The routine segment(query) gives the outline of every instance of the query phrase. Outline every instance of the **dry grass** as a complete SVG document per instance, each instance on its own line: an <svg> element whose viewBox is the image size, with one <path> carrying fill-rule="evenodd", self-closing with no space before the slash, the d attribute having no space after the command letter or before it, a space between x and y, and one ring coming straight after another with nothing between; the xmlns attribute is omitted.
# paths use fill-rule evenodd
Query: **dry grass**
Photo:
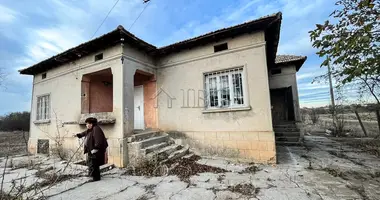
<svg viewBox="0 0 380 200"><path fill-rule="evenodd" d="M24 136L22 132L0 132L0 157L4 157L8 155L10 156L22 154L27 154L27 145L24 139ZM25 132L25 136L27 140L29 137L28 132Z"/></svg>
<svg viewBox="0 0 380 200"><path fill-rule="evenodd" d="M360 149L378 157L380 157L380 139L365 139L367 140L361 139L344 139L338 141L342 143L351 146L355 148Z"/></svg>

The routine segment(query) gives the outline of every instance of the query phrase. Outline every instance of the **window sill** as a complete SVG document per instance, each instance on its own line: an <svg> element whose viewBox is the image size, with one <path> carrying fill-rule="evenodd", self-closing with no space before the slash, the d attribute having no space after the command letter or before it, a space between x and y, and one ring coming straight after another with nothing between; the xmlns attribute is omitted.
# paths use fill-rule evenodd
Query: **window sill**
<svg viewBox="0 0 380 200"><path fill-rule="evenodd" d="M32 123L36 124L50 124L50 119L46 119L48 120L37 120Z"/></svg>
<svg viewBox="0 0 380 200"><path fill-rule="evenodd" d="M112 112L103 112L99 113L91 113L81 114L81 119L80 117L79 123L80 125L84 125L86 124L85 121L88 117L93 117L97 118L98 122L98 124L115 124L116 120Z"/></svg>
<svg viewBox="0 0 380 200"><path fill-rule="evenodd" d="M213 113L226 112L230 112L245 111L251 110L251 106L245 106L247 107L242 107L228 108L212 109L203 110L202 113Z"/></svg>

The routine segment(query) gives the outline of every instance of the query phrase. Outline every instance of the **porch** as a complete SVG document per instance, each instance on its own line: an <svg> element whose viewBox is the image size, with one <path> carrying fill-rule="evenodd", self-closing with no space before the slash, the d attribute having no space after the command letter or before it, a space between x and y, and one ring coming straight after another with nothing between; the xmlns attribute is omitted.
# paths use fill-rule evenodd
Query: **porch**
<svg viewBox="0 0 380 200"><path fill-rule="evenodd" d="M283 144L287 145L294 144L298 144L300 140L300 130L298 126L297 128L295 111L296 113L293 97L292 86L287 87L273 89L270 89L271 106L272 114L272 119L273 129L275 133L276 140L276 144Z"/></svg>

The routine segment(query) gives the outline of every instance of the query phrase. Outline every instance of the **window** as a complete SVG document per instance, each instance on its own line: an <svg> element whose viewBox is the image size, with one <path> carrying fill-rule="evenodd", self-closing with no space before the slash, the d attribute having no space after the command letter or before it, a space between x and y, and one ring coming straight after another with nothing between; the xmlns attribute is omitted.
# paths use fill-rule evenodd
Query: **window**
<svg viewBox="0 0 380 200"><path fill-rule="evenodd" d="M37 120L46 120L50 119L50 95L43 95L45 96L41 96L37 97Z"/></svg>
<svg viewBox="0 0 380 200"><path fill-rule="evenodd" d="M45 79L47 76L47 74L45 73L42 74L42 79Z"/></svg>
<svg viewBox="0 0 380 200"><path fill-rule="evenodd" d="M245 106L245 102L243 88L243 68L238 68L236 69L228 70L220 72L210 73L205 74L205 86L206 92L205 94L206 104L205 104L207 108L224 108L241 107Z"/></svg>
<svg viewBox="0 0 380 200"><path fill-rule="evenodd" d="M227 43L222 43L224 44L215 45L214 48L214 52L218 52L221 51L229 49L228 48L228 47Z"/></svg>
<svg viewBox="0 0 380 200"><path fill-rule="evenodd" d="M95 55L95 61L102 60L103 58L103 53L102 53Z"/></svg>
<svg viewBox="0 0 380 200"><path fill-rule="evenodd" d="M281 74L281 68L277 68L279 69L272 69L271 72L272 75L279 74Z"/></svg>

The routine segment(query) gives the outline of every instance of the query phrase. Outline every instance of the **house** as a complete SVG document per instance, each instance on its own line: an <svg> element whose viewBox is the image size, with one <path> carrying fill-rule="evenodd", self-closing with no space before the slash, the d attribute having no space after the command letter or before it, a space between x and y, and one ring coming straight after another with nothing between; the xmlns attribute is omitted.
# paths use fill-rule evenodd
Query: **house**
<svg viewBox="0 0 380 200"><path fill-rule="evenodd" d="M133 154L154 152L166 146L167 135L153 135L159 131L165 131L179 144L188 144L200 153L217 155L264 163L276 163L276 142L297 142L301 139L298 124L300 120L296 75L306 58L301 56L276 56L280 36L281 12L272 15L227 28L222 29L163 47L158 48L138 38L120 26L110 32L92 40L79 45L27 68L20 70L20 74L33 75L33 84L29 146L29 151L33 153L43 153L54 147L57 139L62 140L63 149L75 150L81 144L70 135L85 130L84 121L89 116L97 117L108 139L109 145L108 154L109 162L119 166L126 166L132 159ZM42 149L43 144L48 144L48 148Z"/></svg>

